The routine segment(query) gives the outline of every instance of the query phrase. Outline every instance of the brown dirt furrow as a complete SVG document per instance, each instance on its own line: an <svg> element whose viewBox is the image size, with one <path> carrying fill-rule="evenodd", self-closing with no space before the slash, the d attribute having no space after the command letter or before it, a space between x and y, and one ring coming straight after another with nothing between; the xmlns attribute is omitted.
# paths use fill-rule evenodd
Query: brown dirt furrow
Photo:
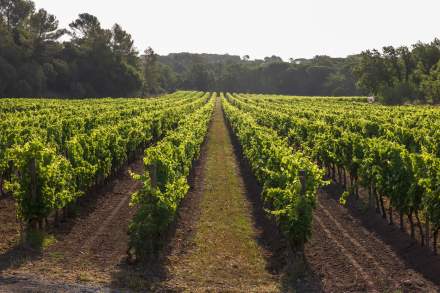
<svg viewBox="0 0 440 293"><path fill-rule="evenodd" d="M315 219L313 222L313 236L305 246L305 256L307 264L311 274L315 275L321 281L322 292L367 292L367 284L354 265L347 261L346 257L341 252L335 244L323 230L323 228Z"/></svg>
<svg viewBox="0 0 440 293"><path fill-rule="evenodd" d="M112 233L113 227L112 223L115 219L115 218L120 212L123 207L128 205L130 198L131 197L126 195L128 194L121 194L122 196L119 203L114 209L111 213L98 228L90 238L86 239L86 240L82 246L82 250L88 250L92 247L96 247L97 242L98 238L104 236L108 236L109 229ZM132 192L135 190L131 190L128 192Z"/></svg>
<svg viewBox="0 0 440 293"><path fill-rule="evenodd" d="M360 243L376 260L385 270L386 274L376 274L376 282L381 285L384 290L396 291L400 290L406 292L438 292L439 288L430 280L424 276L422 272L409 266L404 259L396 254L393 247L389 246L374 230L367 231L360 219L350 214L348 210L340 205L332 198L327 194L321 197L322 203L327 209L344 227L351 237ZM408 249L416 249L416 247L411 247ZM386 223L382 222L385 226L389 226Z"/></svg>
<svg viewBox="0 0 440 293"><path fill-rule="evenodd" d="M35 283L50 284L61 282L66 283L81 283L110 286L113 280L113 276L119 270L119 266L125 261L128 244L128 225L135 212L129 205L131 194L141 187L141 183L132 179L129 173L130 169L136 172L142 171L143 167L142 160L138 160L122 170L118 175L102 188L96 190L79 201L75 210L76 214L73 219L69 219L58 228L53 228L50 232L56 237L56 242L42 251L34 257L29 258L25 257L18 265L10 266L5 265L4 276L23 276ZM15 285L20 287L20 281ZM44 291L45 287L39 289Z"/></svg>
<svg viewBox="0 0 440 293"><path fill-rule="evenodd" d="M128 170L124 170L121 177L119 177L109 184L104 193L100 194L93 211L89 214L83 217L82 215L76 220L72 229L68 235L61 241L48 251L62 251L63 254L69 255L70 261L63 265L73 270L76 265L85 266L89 263L103 271L109 271L126 256L126 252L128 239L127 234L129 222L133 214L133 210L129 206L130 195L140 187L140 182L134 181L128 173ZM141 170L143 164L139 161L134 163L129 167L132 169Z"/></svg>
<svg viewBox="0 0 440 293"><path fill-rule="evenodd" d="M383 274L381 275L386 275L387 273L385 269L376 259L365 247L363 244L362 244L348 233L347 231L337 219L335 219L328 210L322 204L318 203L318 207L324 212L328 219L332 220L331 221L340 232L342 236L349 240L356 248L359 251L370 261L371 261L375 268L375 269L379 271L378 273Z"/></svg>
<svg viewBox="0 0 440 293"><path fill-rule="evenodd" d="M19 240L20 226L16 218L16 213L15 202L13 198L9 196L4 197L0 195L0 248L0 254L5 252L16 244Z"/></svg>
<svg viewBox="0 0 440 293"><path fill-rule="evenodd" d="M315 215L314 219L325 233L328 238L334 243L343 255L344 258L356 269L363 279L367 285L368 291L373 292L380 292L375 288L374 281L371 275L368 274L358 262L355 258L353 254L349 252L343 244L335 237L333 232L330 231L320 218Z"/></svg>
<svg viewBox="0 0 440 293"><path fill-rule="evenodd" d="M367 273L371 280L374 280L374 286L375 290L381 290L392 288L392 281L389 277L389 273L375 258L372 254L375 252L371 250L368 242L368 238L355 238L357 234L352 234L347 224L340 219L335 219L328 210L323 210L319 205L314 215L317 217L323 222L332 235L332 237L338 240L340 244L344 247L345 251L349 252L362 268ZM340 224L344 222L344 226Z"/></svg>
<svg viewBox="0 0 440 293"><path fill-rule="evenodd" d="M322 189L319 193L317 208L314 213L314 226L312 239L306 246L306 258L312 271L320 275L323 286L325 292L367 292L374 290L381 292L440 292L439 288L421 272L410 266L386 243L373 230L367 230L360 219L351 214L349 210L339 204L333 195ZM365 280L367 287L363 288L361 279L354 282L349 278L357 275L353 268L362 275ZM343 257L335 255L334 250L342 252ZM327 239L332 241L326 243Z"/></svg>

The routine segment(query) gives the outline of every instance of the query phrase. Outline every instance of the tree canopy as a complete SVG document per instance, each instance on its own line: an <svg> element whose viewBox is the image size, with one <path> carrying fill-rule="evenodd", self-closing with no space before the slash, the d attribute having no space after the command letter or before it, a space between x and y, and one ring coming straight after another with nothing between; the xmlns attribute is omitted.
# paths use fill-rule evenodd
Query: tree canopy
<svg viewBox="0 0 440 293"><path fill-rule="evenodd" d="M355 74L358 78L357 85L370 93L379 97L383 102L391 104L399 104L407 102L432 103L440 103L440 40L436 39L429 43L418 42L409 48L405 46L395 48L391 46L383 47L382 51L374 50L369 50L362 52L359 62L355 65L354 70Z"/></svg>
<svg viewBox="0 0 440 293"><path fill-rule="evenodd" d="M104 28L96 16L83 12L65 28L60 28L57 18L44 9L36 10L33 0L0 0L0 97L105 97L150 96L181 89L207 91L266 93L295 95L334 96L373 95L385 103L398 104L407 102L440 103L440 40L436 39L429 43L418 43L408 47L385 46L380 50L372 49L344 58L334 58L327 56L316 56L310 59L292 58L287 62L275 55L253 61L248 54L242 57L233 55L177 53L161 56L157 55L152 48L148 48L140 55L135 47L133 37L117 23L110 28Z"/></svg>
<svg viewBox="0 0 440 293"><path fill-rule="evenodd" d="M135 95L143 85L142 70L137 51L134 49L132 37L120 25L116 24L110 29L102 28L100 22L95 16L85 13L80 15L69 25L69 29L60 29L57 18L43 9L36 11L34 3L29 0L0 0L0 96L19 97L48 96L86 97L123 96ZM69 41L59 41L64 34L71 37Z"/></svg>
<svg viewBox="0 0 440 293"><path fill-rule="evenodd" d="M275 56L267 57L262 60L250 60L248 54L242 57L238 56L206 54L174 53L167 56L159 56L160 67L174 75L172 87L184 89L238 92L269 93L304 95L355 95L363 93L356 86L356 80L352 70L353 66L359 57L353 56L345 58L333 58L326 56L317 56L311 59L291 59L289 63L284 61L279 57Z"/></svg>

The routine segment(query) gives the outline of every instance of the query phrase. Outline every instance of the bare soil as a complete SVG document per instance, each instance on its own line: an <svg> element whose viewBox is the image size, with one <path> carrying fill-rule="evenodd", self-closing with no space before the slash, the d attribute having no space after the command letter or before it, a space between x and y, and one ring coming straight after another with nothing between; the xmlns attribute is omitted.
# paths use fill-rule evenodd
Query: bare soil
<svg viewBox="0 0 440 293"><path fill-rule="evenodd" d="M345 208L338 203L336 195L341 193L337 186L331 186L319 192L319 202L314 215L313 235L305 250L306 259L312 272L320 277L323 291L328 292L440 292L440 260L430 252L414 245L407 236L399 231L397 227L391 227L374 212L364 211L352 206Z"/></svg>
<svg viewBox="0 0 440 293"><path fill-rule="evenodd" d="M51 292L51 288L58 288L54 292L58 292L60 287L67 287L66 292L74 292L78 285L64 285L62 284L89 283L95 284L98 286L110 284L119 266L125 262L128 239L128 226L135 210L129 207L130 195L140 187L141 183L133 180L127 171L141 172L143 168L142 160L138 160L123 170L108 184L83 198L75 208L76 216L64 223L58 228L51 228L48 232L56 238L55 243L41 250L24 249L17 245L12 245L1 253L0 260L0 291L8 292ZM21 291L26 285L35 290ZM12 231L8 237L12 237Z"/></svg>
<svg viewBox="0 0 440 293"><path fill-rule="evenodd" d="M13 198L9 196L4 197L0 196L0 250L0 254L12 248L19 241L20 231L20 225L16 219L16 215L15 202Z"/></svg>

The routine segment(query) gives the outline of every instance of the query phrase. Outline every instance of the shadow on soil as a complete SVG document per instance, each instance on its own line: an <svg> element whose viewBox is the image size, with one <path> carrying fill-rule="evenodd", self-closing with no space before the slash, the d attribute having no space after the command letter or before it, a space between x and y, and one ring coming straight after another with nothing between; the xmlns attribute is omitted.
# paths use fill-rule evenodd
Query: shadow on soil
<svg viewBox="0 0 440 293"><path fill-rule="evenodd" d="M128 163L117 172L111 176L100 185L89 190L85 196L78 198L75 204L71 205L68 209L68 213L59 223L57 227L54 223L54 217L50 217L48 220L48 225L44 232L46 234L56 239L56 241L62 241L69 234L76 224L76 220L86 218L97 209L99 209L98 200L108 192L110 192L118 183L117 178L122 175L134 160L133 158L132 161ZM22 244L18 243L0 255L0 273L6 270L19 268L29 262L37 260L43 256L43 248L30 248L27 244L25 248Z"/></svg>
<svg viewBox="0 0 440 293"><path fill-rule="evenodd" d="M37 249L25 248L22 246L17 244L17 245L13 247L4 253L0 255L0 274L5 271L9 269L13 269L18 268L27 263L36 260L42 256L42 251Z"/></svg>
<svg viewBox="0 0 440 293"><path fill-rule="evenodd" d="M175 292L176 288L169 288L164 284L170 276L168 269L169 263L167 258L172 254L176 256L184 254L191 246L191 240L195 233L195 228L199 213L199 204L203 191L203 167L206 161L207 141L203 144L200 157L195 163L189 178L191 191L181 204L176 222L169 230L166 239L167 245L156 259L130 266L127 262L120 263L118 271L112 277L111 288L127 288L134 291L151 292ZM256 229L258 233L257 243L270 253L267 259L267 271L279 278L282 292L290 292L294 290L298 292L322 292L322 285L320 281L311 270L306 261L304 273L294 277L290 274L287 244L285 240L279 232L275 223L265 215L262 202L260 198L261 188L252 174L249 164L244 158L239 144L228 124L227 126L234 150L234 154L238 158L239 166L238 173L243 176L247 196L252 208L252 214Z"/></svg>
<svg viewBox="0 0 440 293"><path fill-rule="evenodd" d="M8 222L2 222L3 227L12 226L10 230L5 229L5 234L10 233L10 235L0 235L0 241L10 241L5 250L4 248L0 254L0 274L9 269L19 268L20 267L28 262L38 259L42 254L41 249L31 247L38 247L39 239L36 237L30 237L33 246L29 245L24 246L21 242L19 233L20 225L16 222L15 201L10 195L3 195L0 199L0 210L2 213L2 220ZM5 242L2 243L4 246ZM13 237L11 236L13 232Z"/></svg>
<svg viewBox="0 0 440 293"><path fill-rule="evenodd" d="M112 279L110 287L119 291L122 287L130 290L144 292L174 292L174 288L168 288L164 284L170 277L168 257L172 255L178 256L186 253L191 248L192 240L196 232L195 228L197 220L200 214L199 205L203 191L203 169L206 162L207 146L207 138L202 144L199 158L194 162L188 178L188 182L190 186L190 190L186 197L182 200L178 210L178 214L175 221L168 230L164 239L165 246L155 258L135 264L129 264L126 259L118 265L118 271L112 275Z"/></svg>
<svg viewBox="0 0 440 293"><path fill-rule="evenodd" d="M350 199L347 203L346 207L351 216L361 222L364 228L375 235L382 241L389 246L398 257L403 260L407 267L419 273L439 287L440 285L440 256L433 255L433 252L411 239L407 233L400 231L398 225L391 225L373 210L367 210L360 207L360 202L354 199ZM339 195L344 192L343 188L338 184L332 184L325 188L326 193L333 199L338 201Z"/></svg>
<svg viewBox="0 0 440 293"><path fill-rule="evenodd" d="M280 277L281 292L311 292L323 292L321 281L311 269L307 261L303 264L302 271L298 275L294 276L292 272L295 265L292 254L289 250L286 239L282 236L275 222L267 216L264 210L264 205L261 199L262 189L252 172L249 163L245 158L240 144L225 117L225 122L233 145L234 153L239 163L239 173L244 180L247 197L252 206L252 215L254 222L255 228L258 232L257 243L271 254L267 258L267 271L276 276Z"/></svg>

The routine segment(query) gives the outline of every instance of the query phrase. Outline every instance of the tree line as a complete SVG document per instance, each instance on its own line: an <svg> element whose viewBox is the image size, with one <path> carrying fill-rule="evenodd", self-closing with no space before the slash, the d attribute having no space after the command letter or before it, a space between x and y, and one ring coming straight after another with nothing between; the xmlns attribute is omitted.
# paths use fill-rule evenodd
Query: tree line
<svg viewBox="0 0 440 293"><path fill-rule="evenodd" d="M389 46L383 47L381 51L377 50L367 50L361 53L358 64L354 68L354 72L358 79L357 83L359 87L366 89L368 92L379 97L383 102L391 104L399 104L408 102L415 103L432 103L436 104L440 102L440 39L435 39L429 43L418 42L410 47L403 46L396 48Z"/></svg>
<svg viewBox="0 0 440 293"><path fill-rule="evenodd" d="M34 1L29 0L0 0L0 97L31 97L40 96L73 97L104 97L109 96L120 97L150 93L149 85L146 81L145 75L150 76L145 70L143 59L135 49L132 37L120 25L116 24L109 29L102 27L97 17L86 13L80 14L76 20L72 21L67 29L59 27L59 23L56 17L43 9L36 10ZM152 50L148 49L144 56L152 55Z"/></svg>
<svg viewBox="0 0 440 293"><path fill-rule="evenodd" d="M383 47L381 51L374 49L344 58L332 58L328 56L316 56L311 59L290 59L287 63L277 56L267 57L262 60L250 60L248 55L241 57L237 56L181 53L158 57L162 74L167 76L169 90L175 88L235 92L264 93L317 96L338 96L373 95L382 102L388 104L419 103L431 103L436 104L440 102L440 40L436 39L428 43L418 42L410 47L404 46L399 47L387 46Z"/></svg>
<svg viewBox="0 0 440 293"><path fill-rule="evenodd" d="M163 76L167 76L169 90L175 88L194 90L205 90L229 92L270 93L298 95L333 96L331 95L343 96L358 95L364 92L356 86L356 79L352 69L358 60L358 56L350 56L346 58L332 58L328 56L317 56L311 59L292 59L287 62L276 56L267 57L261 60L250 60L249 56L238 57L240 56L204 54L177 53L159 57L160 68Z"/></svg>
<svg viewBox="0 0 440 293"><path fill-rule="evenodd" d="M395 48L391 46L384 47L381 51L374 49L344 58L334 58L327 56L316 56L310 59L292 59L285 61L276 56L253 60L246 56L207 54L175 53L160 57L150 47L141 54L135 48L132 36L117 24L110 28L103 28L97 17L86 13L81 14L65 28L60 28L57 18L43 9L36 10L33 0L0 0L0 97L118 97L155 95L180 89L206 91L264 93L293 95L334 96L373 95L388 104L415 103L440 103L440 40Z"/></svg>

